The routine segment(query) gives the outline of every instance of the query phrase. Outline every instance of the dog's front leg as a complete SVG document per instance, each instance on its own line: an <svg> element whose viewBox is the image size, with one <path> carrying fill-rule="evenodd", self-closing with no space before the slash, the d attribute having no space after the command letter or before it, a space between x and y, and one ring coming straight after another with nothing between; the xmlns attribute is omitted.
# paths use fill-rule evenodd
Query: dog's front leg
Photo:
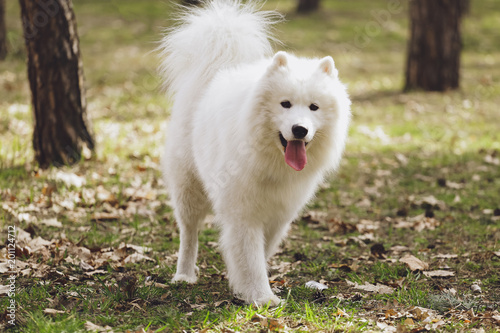
<svg viewBox="0 0 500 333"><path fill-rule="evenodd" d="M221 233L220 242L227 268L229 283L235 294L240 297L248 303L259 305L269 304L273 306L279 304L280 300L271 290L267 274L267 268L265 254L265 243L264 232L262 228L258 226L240 223L236 224L223 225Z"/></svg>

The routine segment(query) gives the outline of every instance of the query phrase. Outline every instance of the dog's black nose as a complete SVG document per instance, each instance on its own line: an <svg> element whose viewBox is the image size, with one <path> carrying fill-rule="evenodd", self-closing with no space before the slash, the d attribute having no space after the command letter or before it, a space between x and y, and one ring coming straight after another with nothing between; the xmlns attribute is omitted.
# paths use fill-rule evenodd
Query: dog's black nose
<svg viewBox="0 0 500 333"><path fill-rule="evenodd" d="M292 128L292 132L295 138L298 139L302 139L307 135L308 131L309 130L304 127L299 125L293 125Z"/></svg>

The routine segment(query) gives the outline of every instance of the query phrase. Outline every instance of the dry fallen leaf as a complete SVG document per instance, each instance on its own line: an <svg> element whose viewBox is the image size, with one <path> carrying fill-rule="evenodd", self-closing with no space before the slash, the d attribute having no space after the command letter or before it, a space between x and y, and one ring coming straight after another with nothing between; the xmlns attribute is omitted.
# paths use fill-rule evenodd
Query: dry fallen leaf
<svg viewBox="0 0 500 333"><path fill-rule="evenodd" d="M441 210L445 210L446 209L446 205L444 202L444 201L436 199L434 196L430 195L431 196L424 197L423 196L421 205L425 208L428 206L431 208L437 208Z"/></svg>
<svg viewBox="0 0 500 333"><path fill-rule="evenodd" d="M65 311L53 309L49 308L47 308L43 310L44 313L53 315L57 314L61 314L65 313Z"/></svg>
<svg viewBox="0 0 500 333"><path fill-rule="evenodd" d="M284 329L285 327L278 319L272 318L268 318L264 316L259 314L255 314L251 319L251 321L256 323L260 323L261 327L262 327L271 331L278 331Z"/></svg>
<svg viewBox="0 0 500 333"><path fill-rule="evenodd" d="M379 329L382 330L383 333L388 333L397 332L397 328L395 327L382 322L377 322L376 324Z"/></svg>
<svg viewBox="0 0 500 333"><path fill-rule="evenodd" d="M374 221L365 219L361 219L356 225L356 228L358 232L363 233L372 232L379 229L380 227L380 222L378 221Z"/></svg>
<svg viewBox="0 0 500 333"><path fill-rule="evenodd" d="M420 270L421 271L427 270L429 266L428 263L425 262L419 259L412 255L408 254L407 253L404 257L399 259L399 261L405 263L410 269L412 271Z"/></svg>
<svg viewBox="0 0 500 333"><path fill-rule="evenodd" d="M99 200L101 202L106 202L112 205L114 205L118 203L117 199L116 198L111 192L106 189L101 185L99 185L96 189L97 200Z"/></svg>
<svg viewBox="0 0 500 333"><path fill-rule="evenodd" d="M10 287L9 285L0 285L0 295L7 295L9 293Z"/></svg>
<svg viewBox="0 0 500 333"><path fill-rule="evenodd" d="M10 271L10 266L11 266L8 260L0 259L0 274L2 274L6 273ZM18 268L17 266L16 269Z"/></svg>
<svg viewBox="0 0 500 333"><path fill-rule="evenodd" d="M500 158L496 157L495 157L492 155L487 155L484 157L484 161L489 164L498 165L500 165Z"/></svg>
<svg viewBox="0 0 500 333"><path fill-rule="evenodd" d="M334 312L334 316L341 317L347 317L349 316L348 313L347 313L343 310L339 308L338 307L336 312Z"/></svg>
<svg viewBox="0 0 500 333"><path fill-rule="evenodd" d="M355 204L358 208L370 208L372 205L372 203L370 199L366 197L363 198L363 199Z"/></svg>
<svg viewBox="0 0 500 333"><path fill-rule="evenodd" d="M39 236L38 237L30 241L27 246L31 249L31 252L36 252L47 247L52 244L53 244L53 242L45 240Z"/></svg>
<svg viewBox="0 0 500 333"><path fill-rule="evenodd" d="M56 181L60 181L64 183L68 187L73 186L77 188L79 188L86 184L86 182L85 177L82 177L77 175L73 173L69 173L58 170L53 177Z"/></svg>
<svg viewBox="0 0 500 333"><path fill-rule="evenodd" d="M42 192L43 195L50 198L55 190L57 190L57 186L53 183L48 183L44 185L41 192Z"/></svg>
<svg viewBox="0 0 500 333"><path fill-rule="evenodd" d="M255 313L251 319L251 322L260 323L262 327L267 327L268 324L267 317L264 316L256 313L256 315Z"/></svg>
<svg viewBox="0 0 500 333"><path fill-rule="evenodd" d="M63 226L61 222L56 219L58 218L52 218L48 219L45 219L38 222L41 224L43 224L47 226L55 227L60 228Z"/></svg>
<svg viewBox="0 0 500 333"><path fill-rule="evenodd" d="M95 268L84 261L80 261L80 268L85 271L94 270Z"/></svg>
<svg viewBox="0 0 500 333"><path fill-rule="evenodd" d="M121 243L118 248L118 249L127 248L135 250L138 253L143 254L152 251L152 248L140 246L129 244Z"/></svg>
<svg viewBox="0 0 500 333"><path fill-rule="evenodd" d="M443 210L447 209L446 208L446 204L441 200L436 199L433 195L428 195L430 196L422 197L421 199L413 200L412 203L417 206L421 206L424 208L433 208Z"/></svg>
<svg viewBox="0 0 500 333"><path fill-rule="evenodd" d="M87 261L91 259L92 255L91 251L88 248L76 246L77 245L70 244L67 248L69 254L70 254L82 260Z"/></svg>
<svg viewBox="0 0 500 333"><path fill-rule="evenodd" d="M443 259L449 259L458 258L458 255L456 254L439 254L439 253L437 254L432 256L432 258Z"/></svg>
<svg viewBox="0 0 500 333"><path fill-rule="evenodd" d="M134 253L125 258L123 261L124 264L131 263L135 263L146 260L149 261L155 262L155 260L147 256L143 255L139 253Z"/></svg>
<svg viewBox="0 0 500 333"><path fill-rule="evenodd" d="M91 217L91 221L109 221L116 220L121 218L120 214L116 213L96 212L97 213L93 213Z"/></svg>
<svg viewBox="0 0 500 333"><path fill-rule="evenodd" d="M398 161L402 166L406 166L408 163L409 162L408 158L404 155L400 153L396 153L395 156Z"/></svg>
<svg viewBox="0 0 500 333"><path fill-rule="evenodd" d="M88 276L92 276L96 274L107 274L108 272L108 271L100 269L90 272L85 272L84 274Z"/></svg>
<svg viewBox="0 0 500 333"><path fill-rule="evenodd" d="M328 285L327 287L325 284L314 281L308 281L305 285L306 288L314 289L321 290L319 291L323 290L328 289Z"/></svg>
<svg viewBox="0 0 500 333"><path fill-rule="evenodd" d="M418 321L423 321L424 324L429 323L433 321L439 321L440 317L437 312L437 311L426 308L415 306L409 310L409 313L413 315L415 319L420 320Z"/></svg>
<svg viewBox="0 0 500 333"><path fill-rule="evenodd" d="M339 219L333 218L329 220L328 219L327 224L328 228L331 233L338 235L342 235L351 232L356 231L356 227L354 225L346 223Z"/></svg>
<svg viewBox="0 0 500 333"><path fill-rule="evenodd" d="M389 309L387 310L386 310L384 314L385 314L385 318L387 319L391 317L391 316L394 317L398 317L399 315L399 313L393 309Z"/></svg>
<svg viewBox="0 0 500 333"><path fill-rule="evenodd" d="M300 263L300 261L298 261L294 263L282 261L278 264L272 265L270 268L277 271L282 274L278 274L278 276L286 273L293 269L294 265L295 265L298 263Z"/></svg>
<svg viewBox="0 0 500 333"><path fill-rule="evenodd" d="M84 325L85 329L89 331L96 332L94 331L101 332L112 332L112 328L109 326L107 326L103 327L95 324L89 321L86 321Z"/></svg>
<svg viewBox="0 0 500 333"><path fill-rule="evenodd" d="M481 287L477 284L472 284L474 285L471 285L470 289L475 293L482 293Z"/></svg>
<svg viewBox="0 0 500 333"><path fill-rule="evenodd" d="M465 185L463 184L450 181L446 181L446 187L453 189L461 189L465 187Z"/></svg>
<svg viewBox="0 0 500 333"><path fill-rule="evenodd" d="M434 218L426 217L425 214L421 214L414 217L408 218L404 220L397 220L393 227L398 228L404 228L413 229L419 232L426 229L430 230L434 230L438 226L440 225L440 222Z"/></svg>
<svg viewBox="0 0 500 333"><path fill-rule="evenodd" d="M400 245L395 245L390 248L390 251L395 252L405 252L410 250L409 247Z"/></svg>
<svg viewBox="0 0 500 333"><path fill-rule="evenodd" d="M434 331L447 324L442 320L437 320L439 321L433 321L432 323L425 325L426 329Z"/></svg>
<svg viewBox="0 0 500 333"><path fill-rule="evenodd" d="M21 213L17 215L17 218L19 222L23 222L32 223L36 222L36 217L28 213Z"/></svg>
<svg viewBox="0 0 500 333"><path fill-rule="evenodd" d="M208 306L208 304L204 303L200 304L190 304L191 309L196 310L202 310Z"/></svg>
<svg viewBox="0 0 500 333"><path fill-rule="evenodd" d="M448 277L455 276L455 274L453 271L441 270L435 270L433 271L424 271L423 274L428 277Z"/></svg>
<svg viewBox="0 0 500 333"><path fill-rule="evenodd" d="M16 228L17 234L17 238L16 236L17 242L24 242L26 245L32 238L30 234L30 233L20 228Z"/></svg>
<svg viewBox="0 0 500 333"><path fill-rule="evenodd" d="M411 318L407 318L404 320L404 324L409 326L413 326L415 324L413 320Z"/></svg>
<svg viewBox="0 0 500 333"><path fill-rule="evenodd" d="M268 318L268 326L267 328L271 331L280 331L284 329L285 327L280 321L279 319L272 318Z"/></svg>
<svg viewBox="0 0 500 333"><path fill-rule="evenodd" d="M356 289L361 290L378 293L379 294L391 294L393 293L395 289L386 285L385 285L378 283L375 285L366 282L362 285L346 280L347 284L352 286Z"/></svg>

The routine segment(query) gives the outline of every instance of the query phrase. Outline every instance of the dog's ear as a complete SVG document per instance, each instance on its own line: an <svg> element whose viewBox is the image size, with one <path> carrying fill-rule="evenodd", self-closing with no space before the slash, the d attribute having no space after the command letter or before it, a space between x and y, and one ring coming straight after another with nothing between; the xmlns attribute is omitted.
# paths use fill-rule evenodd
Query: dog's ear
<svg viewBox="0 0 500 333"><path fill-rule="evenodd" d="M288 63L288 58L287 53L283 51L278 51L274 56L272 61L271 68L274 68L287 67Z"/></svg>
<svg viewBox="0 0 500 333"><path fill-rule="evenodd" d="M331 56L328 56L321 59L319 65L321 71L335 78L338 77L338 71L335 67L335 65L334 61Z"/></svg>

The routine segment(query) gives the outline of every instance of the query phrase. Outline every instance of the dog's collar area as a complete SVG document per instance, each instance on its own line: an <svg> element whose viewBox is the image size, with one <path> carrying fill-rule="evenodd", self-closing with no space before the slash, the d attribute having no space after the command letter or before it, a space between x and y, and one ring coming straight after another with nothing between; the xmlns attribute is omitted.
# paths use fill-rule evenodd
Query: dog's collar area
<svg viewBox="0 0 500 333"><path fill-rule="evenodd" d="M279 133L279 137L281 144L283 147L286 152L286 148L288 144L288 142L284 137L280 131ZM305 146L307 146L309 142L305 142Z"/></svg>

